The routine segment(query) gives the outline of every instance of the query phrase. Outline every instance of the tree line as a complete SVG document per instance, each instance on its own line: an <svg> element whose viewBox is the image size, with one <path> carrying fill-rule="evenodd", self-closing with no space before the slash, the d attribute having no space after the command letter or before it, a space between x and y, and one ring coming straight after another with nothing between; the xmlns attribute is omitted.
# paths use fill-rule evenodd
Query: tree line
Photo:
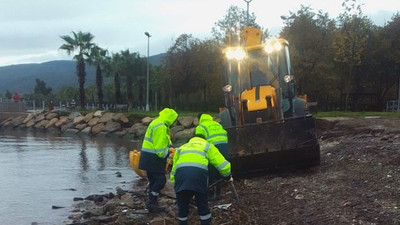
<svg viewBox="0 0 400 225"><path fill-rule="evenodd" d="M375 25L372 20L363 14L361 3L357 0L343 0L343 9L337 18L330 18L328 13L321 10L316 11L309 6L301 5L299 10L282 17L285 25L278 36L289 41L293 69L299 94L306 94L309 101L318 102L319 110L384 110L387 101L397 99L400 70L400 13L396 13L382 26ZM246 26L259 27L263 32L265 38L270 38L269 31L256 23L256 16L253 12L247 17L246 11L236 6L230 6L223 18L216 22L211 32L211 37L204 39L198 39L189 34L181 34L167 51L161 65L150 65L150 101L151 109L166 107L189 111L216 111L223 105L222 80L225 69L222 49L227 46L240 44L239 32ZM128 104L129 108L143 107L145 103L146 83L146 68L147 58L142 56L137 52L131 52L127 49L113 54L94 43L94 34L80 31L59 37L65 41L60 49L73 56L75 61L79 87L67 87L61 90L59 95L78 95L80 105L83 109L87 101L95 102L101 106L104 101L117 104ZM87 64L96 66L96 87L85 87L85 68ZM108 82L102 82L105 77Z"/></svg>

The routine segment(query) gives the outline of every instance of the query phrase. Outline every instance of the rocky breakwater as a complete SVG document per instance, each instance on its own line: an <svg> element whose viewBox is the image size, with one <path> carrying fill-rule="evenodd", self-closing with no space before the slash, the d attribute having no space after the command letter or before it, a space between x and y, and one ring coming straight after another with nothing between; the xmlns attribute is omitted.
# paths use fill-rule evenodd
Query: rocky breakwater
<svg viewBox="0 0 400 225"><path fill-rule="evenodd" d="M91 135L100 135L104 136L125 138L133 140L142 140L149 124L154 118L135 115L128 116L122 113L115 113L102 111L90 112L86 114L82 114L79 112L74 112L68 113L64 111L54 111L38 110L26 115L19 115L11 116L0 123L0 128L5 129L9 128L13 129L42 131L47 132L64 134ZM195 128L199 122L195 116L180 116L175 124L171 128L172 141L175 147L184 143L193 136Z"/></svg>
<svg viewBox="0 0 400 225"><path fill-rule="evenodd" d="M168 180L160 198L160 205L168 206L166 211L161 213L149 213L145 209L147 180L137 180L128 188L131 190L123 190L118 186L115 193L111 192L107 194L94 194L84 198L80 196L73 199L75 203L74 208L68 218L70 221L61 223L70 225L107 224L119 225L136 224L148 224L155 225L176 224L176 214L175 195L173 189L173 185ZM127 115L120 113L114 113L101 111L91 112L84 115L78 112L52 111L39 110L26 115L18 115L12 116L0 122L0 129L10 129L32 131L39 131L73 135L102 135L106 137L113 137L128 138L132 140L143 140L144 135L149 124L154 118L135 115ZM193 135L198 122L197 118L193 116L180 116L170 130L174 147L178 147L189 140ZM53 209L64 208L59 206L53 206ZM198 216L192 216L196 221ZM32 224L41 224L33 222Z"/></svg>

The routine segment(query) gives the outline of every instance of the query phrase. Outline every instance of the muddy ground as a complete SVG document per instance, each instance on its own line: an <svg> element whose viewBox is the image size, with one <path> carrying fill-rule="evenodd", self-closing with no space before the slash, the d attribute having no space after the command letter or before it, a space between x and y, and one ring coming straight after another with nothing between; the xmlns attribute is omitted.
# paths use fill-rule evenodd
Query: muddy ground
<svg viewBox="0 0 400 225"><path fill-rule="evenodd" d="M328 120L317 119L317 129L321 147L321 165L301 172L273 175L244 180L236 180L235 185L243 203L240 207L235 205L227 211L213 210L213 224L274 224L278 225L325 224L400 224L400 118L376 118L372 117L355 119L339 118Z"/></svg>
<svg viewBox="0 0 400 225"><path fill-rule="evenodd" d="M241 204L236 204L233 195L231 187L226 183L223 188L224 192L222 199L216 202L210 202L213 217L212 221L214 225L236 225L255 224L264 225L271 224L275 225L330 224L380 224L385 225L400 224L400 118L360 118L356 119L340 118L333 119L317 119L317 130L321 148L321 162L319 166L302 171L280 174L269 175L248 179L235 179L234 184L237 190ZM177 224L175 218L176 207L173 206L174 200L164 194L160 202L169 205L167 212L155 215L146 214L148 222L156 217L163 218L166 224ZM199 224L196 209L192 208L189 217L189 224ZM223 204L235 203L224 209L213 207ZM135 192L135 197L145 201L145 195ZM136 184L144 188L145 184ZM123 222L114 223L108 224L124 224ZM141 202L138 207L144 206Z"/></svg>

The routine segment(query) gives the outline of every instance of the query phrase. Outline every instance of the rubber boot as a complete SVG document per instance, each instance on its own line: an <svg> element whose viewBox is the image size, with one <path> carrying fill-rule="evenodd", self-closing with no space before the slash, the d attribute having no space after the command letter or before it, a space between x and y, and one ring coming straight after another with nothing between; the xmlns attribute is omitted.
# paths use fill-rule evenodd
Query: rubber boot
<svg viewBox="0 0 400 225"><path fill-rule="evenodd" d="M149 201L146 203L146 207L150 213L158 213L163 212L165 211L165 207L157 205L154 201L153 203Z"/></svg>
<svg viewBox="0 0 400 225"><path fill-rule="evenodd" d="M158 197L153 195L150 192L149 194L149 199L146 203L146 208L147 208L149 212L153 213L157 213L165 211L165 207L159 206L158 207L157 201Z"/></svg>
<svg viewBox="0 0 400 225"><path fill-rule="evenodd" d="M211 217L210 219L204 220L200 220L200 225L211 225Z"/></svg>
<svg viewBox="0 0 400 225"><path fill-rule="evenodd" d="M178 225L188 225L187 221L179 221L178 219Z"/></svg>

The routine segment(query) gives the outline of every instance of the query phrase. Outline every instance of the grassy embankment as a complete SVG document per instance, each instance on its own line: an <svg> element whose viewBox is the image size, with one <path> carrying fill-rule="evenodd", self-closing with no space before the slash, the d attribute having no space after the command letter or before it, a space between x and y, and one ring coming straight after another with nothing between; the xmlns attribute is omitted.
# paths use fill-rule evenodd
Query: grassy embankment
<svg viewBox="0 0 400 225"><path fill-rule="evenodd" d="M331 111L327 112L319 111L316 113L314 113L314 117L318 118L321 117L362 117L371 116L394 117L399 117L400 119L400 112L380 112L364 111L360 112L342 111ZM128 116L136 116L143 117L147 116L154 117L158 116L158 111L150 111L134 110L130 110L121 112ZM196 116L200 112L188 111L178 111L176 112L180 115L178 116ZM218 112L204 112L216 117L218 117ZM88 110L83 110L85 111L80 111L81 113L86 114L92 111Z"/></svg>
<svg viewBox="0 0 400 225"><path fill-rule="evenodd" d="M313 116L317 117L361 117L372 116L391 117L399 117L400 119L400 112L377 112L365 111L359 112L341 111L332 111L328 112L319 112Z"/></svg>

